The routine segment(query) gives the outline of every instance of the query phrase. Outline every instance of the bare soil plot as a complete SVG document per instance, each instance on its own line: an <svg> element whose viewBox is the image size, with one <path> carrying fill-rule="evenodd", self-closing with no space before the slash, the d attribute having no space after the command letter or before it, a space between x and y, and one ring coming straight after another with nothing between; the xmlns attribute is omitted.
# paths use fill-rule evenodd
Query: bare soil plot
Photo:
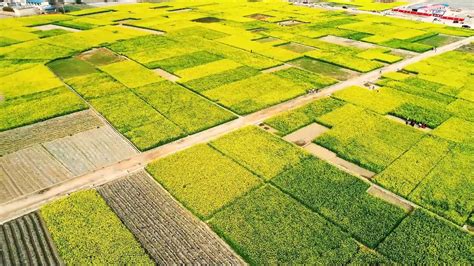
<svg viewBox="0 0 474 266"><path fill-rule="evenodd" d="M306 150L317 157L321 159L331 163L337 165L351 173L359 175L368 178L372 178L375 174L375 173L361 167L351 162L345 160L339 157L333 152L325 148L313 143L308 144L310 145L305 146L305 150Z"/></svg>
<svg viewBox="0 0 474 266"><path fill-rule="evenodd" d="M55 246L51 240L48 232L38 214L34 212L11 221L0 226L0 265L61 265L62 263L57 253Z"/></svg>
<svg viewBox="0 0 474 266"><path fill-rule="evenodd" d="M77 58L81 59L93 64L94 65L100 66L126 60L124 57L118 55L106 48L101 47L103 48L96 48L85 52L77 56Z"/></svg>
<svg viewBox="0 0 474 266"><path fill-rule="evenodd" d="M154 260L159 264L202 264L206 265L227 264L245 264L238 256L202 222L197 219L177 202L145 172L141 171L99 188L99 192L128 228L132 231Z"/></svg>
<svg viewBox="0 0 474 266"><path fill-rule="evenodd" d="M151 34L160 35L164 34L164 32L157 30L147 29L139 27L132 26L130 25L126 25L120 24L120 27L131 29L137 30L149 33Z"/></svg>
<svg viewBox="0 0 474 266"><path fill-rule="evenodd" d="M408 212L411 212L414 208L414 206L409 202L400 197L395 194L390 192L375 185L372 185L367 191L367 193L375 197L379 198L392 204L398 206L402 208Z"/></svg>
<svg viewBox="0 0 474 266"><path fill-rule="evenodd" d="M278 46L279 47L284 48L291 51L299 53L303 53L311 51L316 49L316 48L309 46L297 43L292 42L290 43Z"/></svg>
<svg viewBox="0 0 474 266"><path fill-rule="evenodd" d="M383 47L374 44L356 40L346 38L337 36L329 35L318 39L320 40L331 43L345 46L354 47L362 49L367 49L378 48ZM403 56L413 56L417 54L417 53L405 50L399 49L394 49L392 50L395 54Z"/></svg>
<svg viewBox="0 0 474 266"><path fill-rule="evenodd" d="M170 81L175 82L179 80L181 78L179 77L174 75L166 71L159 68L155 69L154 68L154 72L165 79L169 80Z"/></svg>
<svg viewBox="0 0 474 266"><path fill-rule="evenodd" d="M277 22L278 25L283 26L293 26L298 25L304 23L306 23L301 21L295 20L287 20L283 21Z"/></svg>
<svg viewBox="0 0 474 266"><path fill-rule="evenodd" d="M51 119L43 122L6 131L0 133L0 156L25 148L32 145L71 135L87 130L104 125L93 112L89 110L83 111L60 117Z"/></svg>
<svg viewBox="0 0 474 266"><path fill-rule="evenodd" d="M301 146L300 143L306 143L302 145L304 145L310 143L317 137L321 135L328 130L330 130L328 128L323 126L316 123L313 123L300 129L290 134L286 135L283 139L289 142L292 142L297 144Z"/></svg>
<svg viewBox="0 0 474 266"><path fill-rule="evenodd" d="M81 175L93 170L125 159L137 153L137 151L117 134L112 128L107 126L96 129L92 129L72 136L59 139L43 144L46 149L58 160L70 170L75 175Z"/></svg>
<svg viewBox="0 0 474 266"><path fill-rule="evenodd" d="M258 20L265 20L274 16L264 14L256 13L254 14L250 14L252 15L244 16L246 17Z"/></svg>
<svg viewBox="0 0 474 266"><path fill-rule="evenodd" d="M44 25L33 27L33 28L38 30L45 31L51 30L58 29L64 30L72 32L77 32L81 31L81 30L68 27L56 25L50 24L46 24L48 25Z"/></svg>
<svg viewBox="0 0 474 266"><path fill-rule="evenodd" d="M282 64L284 65L281 65L274 67L268 69L262 70L262 73L271 73L286 69L290 68L293 66L286 64Z"/></svg>
<svg viewBox="0 0 474 266"><path fill-rule="evenodd" d="M0 158L0 167L2 167L6 173L0 181L0 190L7 190L12 195L19 196L37 191L72 177L72 173L57 161L41 145L35 145L25 149L9 154ZM13 198L0 198L0 203L5 202Z"/></svg>
<svg viewBox="0 0 474 266"><path fill-rule="evenodd" d="M330 35L319 38L319 40L327 42L345 46L355 47L363 49L369 49L378 47L377 45L365 42L350 39L331 35Z"/></svg>
<svg viewBox="0 0 474 266"><path fill-rule="evenodd" d="M331 77L340 80L346 80L355 77L359 75L357 72L347 69L328 63L306 57L296 59L289 62L289 64L293 65L300 68L322 75Z"/></svg>

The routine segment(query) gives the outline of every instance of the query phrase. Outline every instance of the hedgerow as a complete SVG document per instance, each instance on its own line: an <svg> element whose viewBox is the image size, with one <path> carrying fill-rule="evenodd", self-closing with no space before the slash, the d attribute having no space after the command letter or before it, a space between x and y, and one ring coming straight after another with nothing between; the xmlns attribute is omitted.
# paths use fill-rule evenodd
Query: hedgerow
<svg viewBox="0 0 474 266"><path fill-rule="evenodd" d="M123 224L97 192L93 190L89 190L75 193L65 198L56 201L45 206L41 210L41 214L56 246L61 257L66 264L129 264L152 265L153 263L132 234Z"/></svg>
<svg viewBox="0 0 474 266"><path fill-rule="evenodd" d="M278 130L278 134L286 135L292 132L309 124L317 121L318 117L330 112L344 105L344 102L341 101L334 98L325 98L313 102L304 106L284 113L269 119L265 121L265 123Z"/></svg>
<svg viewBox="0 0 474 266"><path fill-rule="evenodd" d="M271 181L280 188L302 202L308 207L313 209L349 232L357 239L370 247L375 247L398 223L405 215L403 210L395 206L373 197L366 193L369 185L355 177L319 159L314 158L307 160L278 176Z"/></svg>
<svg viewBox="0 0 474 266"><path fill-rule="evenodd" d="M376 173L380 172L384 169L407 150L421 138L423 134L418 130L387 119L376 114L365 111L344 121L343 123L338 124L315 140L315 142L337 153L340 157L356 163Z"/></svg>
<svg viewBox="0 0 474 266"><path fill-rule="evenodd" d="M418 209L410 216L403 221L381 244L377 249L380 252L396 262L404 264L422 264L426 263L431 264L470 264L474 263L474 252L472 248L474 244L474 238L469 234L460 230L453 225L438 218L420 209Z"/></svg>
<svg viewBox="0 0 474 266"><path fill-rule="evenodd" d="M296 201L271 186L267 185L239 199L233 204L215 215L209 222L214 230L230 243L233 248L251 264L256 265L269 263L274 264L344 264L357 252L357 244L344 233L319 215L311 211Z"/></svg>
<svg viewBox="0 0 474 266"><path fill-rule="evenodd" d="M256 127L247 127L228 134L218 139L211 142L210 145L238 162L265 179L268 180L297 164L309 155L293 145Z"/></svg>
<svg viewBox="0 0 474 266"><path fill-rule="evenodd" d="M153 107L188 133L194 133L228 121L236 118L234 115L218 106L198 96L184 88L178 85L168 81L161 81L161 82L148 85L135 89L135 92Z"/></svg>
<svg viewBox="0 0 474 266"><path fill-rule="evenodd" d="M148 165L146 169L151 175L167 189L170 193L201 218L206 219L221 208L252 189L260 185L261 181L250 172L227 157L207 145L199 145L156 161Z"/></svg>

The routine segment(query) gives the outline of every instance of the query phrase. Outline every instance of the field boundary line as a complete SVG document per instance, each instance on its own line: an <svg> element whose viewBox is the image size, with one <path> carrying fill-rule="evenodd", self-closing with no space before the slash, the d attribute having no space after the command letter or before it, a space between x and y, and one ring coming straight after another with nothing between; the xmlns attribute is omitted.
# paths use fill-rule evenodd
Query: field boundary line
<svg viewBox="0 0 474 266"><path fill-rule="evenodd" d="M383 74L389 72L393 72L406 66L432 56L456 49L465 44L468 44L474 40L474 36L472 36L450 44L438 48L438 53L432 50L394 64L330 86L317 93L303 95L287 101L230 121L209 129L188 136L183 138L144 152L139 152L135 155L111 165L104 167L86 175L83 175L34 193L29 194L24 197L11 200L8 204L0 204L0 224L13 218L40 208L43 204L47 203L61 196L79 189L90 188L108 182L140 168L152 161L170 154L183 150L196 144L208 142L220 136L248 125L257 124L267 119L276 115L295 108L300 107L319 98L330 95L349 86L363 84L368 80L373 80L378 78ZM128 139L125 140L130 143ZM104 118L99 114L102 119Z"/></svg>
<svg viewBox="0 0 474 266"><path fill-rule="evenodd" d="M118 131L106 118L92 106L92 104L83 97L73 88L68 84L60 77L50 68L48 66L48 68L64 85L86 103L88 107L104 124L104 126L108 126L125 141L130 145L132 146L135 151L136 151L139 155L140 151L129 139L125 138L123 134ZM104 73L106 73L101 71L101 70L97 68L100 72ZM109 75L112 78L118 82L117 80Z"/></svg>

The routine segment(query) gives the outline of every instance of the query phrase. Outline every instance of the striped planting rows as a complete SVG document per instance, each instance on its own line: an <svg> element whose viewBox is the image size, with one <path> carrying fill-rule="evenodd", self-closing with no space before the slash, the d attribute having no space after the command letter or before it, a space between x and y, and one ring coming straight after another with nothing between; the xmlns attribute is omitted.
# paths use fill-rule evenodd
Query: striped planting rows
<svg viewBox="0 0 474 266"><path fill-rule="evenodd" d="M75 175L81 175L98 168L120 161L137 153L134 148L125 141L111 128L107 126L96 129L94 129L79 133L73 136L55 140L44 144L44 147L57 159L64 165Z"/></svg>
<svg viewBox="0 0 474 266"><path fill-rule="evenodd" d="M202 264L206 265L227 264L245 264L240 258L202 222L197 219L177 202L145 172L138 172L127 177L106 185L99 189L100 193L125 224L134 234L156 262L160 264Z"/></svg>
<svg viewBox="0 0 474 266"><path fill-rule="evenodd" d="M0 203L13 199L7 195L12 195L16 197L36 191L50 186L72 177L72 173L63 166L41 145L35 145L7 155L0 158L0 169L5 170L1 173L0 187L0 191L4 191L0 195Z"/></svg>
<svg viewBox="0 0 474 266"><path fill-rule="evenodd" d="M45 228L41 219L37 213L31 213L4 224L0 226L0 265L61 265L62 263L50 238L49 234Z"/></svg>
<svg viewBox="0 0 474 266"><path fill-rule="evenodd" d="M41 144L37 144L15 152L0 157L0 204L21 196L46 188L63 181L86 173L107 165L115 163L137 153L135 149L125 141L112 129L108 125L103 127L91 129L74 135Z"/></svg>
<svg viewBox="0 0 474 266"><path fill-rule="evenodd" d="M93 112L89 110L82 111L31 125L10 130L2 132L0 132L0 155L4 155L27 147L36 144L75 134L84 131L104 125Z"/></svg>

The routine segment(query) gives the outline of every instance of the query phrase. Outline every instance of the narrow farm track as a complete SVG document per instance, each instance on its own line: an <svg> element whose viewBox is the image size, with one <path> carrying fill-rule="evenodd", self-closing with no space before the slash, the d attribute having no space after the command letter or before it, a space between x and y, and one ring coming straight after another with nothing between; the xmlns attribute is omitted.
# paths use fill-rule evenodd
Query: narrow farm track
<svg viewBox="0 0 474 266"><path fill-rule="evenodd" d="M0 265L61 265L62 263L46 229L39 215L35 212L34 212L4 224L0 226Z"/></svg>
<svg viewBox="0 0 474 266"><path fill-rule="evenodd" d="M195 264L214 265L218 264L241 265L246 264L214 232L181 205L163 188L159 185L144 171L140 171L124 178L110 183L98 189L100 193L125 224L134 234L155 261L159 264Z"/></svg>
<svg viewBox="0 0 474 266"><path fill-rule="evenodd" d="M234 120L156 148L130 157L124 160L81 176L67 180L48 188L17 199L8 203L0 205L0 223L10 220L14 218L30 212L38 208L42 205L53 200L58 197L77 190L93 187L104 184L111 181L143 168L145 165L154 160L182 150L197 144L204 143L214 139L222 135L248 125L257 124L269 118L278 114L304 105L318 98L328 96L349 86L360 85L377 80L382 74L399 70L409 65L430 57L446 52L451 51L474 41L474 36L437 48L436 52L432 50L382 68L336 84L328 87L319 93L305 95Z"/></svg>

